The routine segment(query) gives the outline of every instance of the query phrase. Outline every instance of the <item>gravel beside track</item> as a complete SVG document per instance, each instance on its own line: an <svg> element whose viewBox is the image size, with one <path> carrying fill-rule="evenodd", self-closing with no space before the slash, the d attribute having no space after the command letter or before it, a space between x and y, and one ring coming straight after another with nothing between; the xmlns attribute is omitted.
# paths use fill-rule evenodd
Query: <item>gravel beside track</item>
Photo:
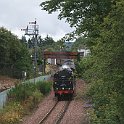
<svg viewBox="0 0 124 124"><path fill-rule="evenodd" d="M63 118L60 124L89 124L87 122L87 118L85 112L85 110L83 108L82 101L73 100L70 104L68 109Z"/></svg>

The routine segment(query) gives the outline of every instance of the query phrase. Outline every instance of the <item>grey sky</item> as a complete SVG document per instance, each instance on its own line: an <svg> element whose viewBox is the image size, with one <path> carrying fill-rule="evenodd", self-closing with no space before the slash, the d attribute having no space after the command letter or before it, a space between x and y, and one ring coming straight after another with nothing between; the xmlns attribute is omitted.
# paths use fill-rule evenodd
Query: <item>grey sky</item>
<svg viewBox="0 0 124 124"><path fill-rule="evenodd" d="M55 40L59 39L64 36L64 34L71 32L72 30L69 26L69 24L65 23L65 20L58 20L57 15L58 15L57 13L49 14L45 11L41 10L41 7L39 6L41 2L46 1L44 0L0 0L0 13L1 11L0 18L0 27L2 26L13 32L15 34L19 36L20 37L25 33L21 31L21 28L26 28L26 27L30 21L34 21L36 17L37 21L37 23L39 26L40 33L39 34L43 37L45 37L48 33L48 35L53 37Z"/></svg>

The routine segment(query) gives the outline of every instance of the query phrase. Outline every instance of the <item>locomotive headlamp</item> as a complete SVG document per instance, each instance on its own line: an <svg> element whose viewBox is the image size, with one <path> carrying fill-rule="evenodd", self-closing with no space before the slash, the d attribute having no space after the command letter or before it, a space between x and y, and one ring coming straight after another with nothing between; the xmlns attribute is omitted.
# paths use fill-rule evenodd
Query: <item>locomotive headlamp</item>
<svg viewBox="0 0 124 124"><path fill-rule="evenodd" d="M64 90L64 86L62 89Z"/></svg>
<svg viewBox="0 0 124 124"><path fill-rule="evenodd" d="M69 90L71 89L69 88L68 88Z"/></svg>

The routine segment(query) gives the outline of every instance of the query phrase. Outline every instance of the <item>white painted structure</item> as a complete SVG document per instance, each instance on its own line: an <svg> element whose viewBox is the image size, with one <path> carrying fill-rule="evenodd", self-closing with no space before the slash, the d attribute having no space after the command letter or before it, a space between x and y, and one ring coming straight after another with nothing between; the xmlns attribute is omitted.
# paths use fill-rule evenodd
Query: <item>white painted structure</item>
<svg viewBox="0 0 124 124"><path fill-rule="evenodd" d="M56 59L54 59L48 58L47 61L50 65L51 64L56 65Z"/></svg>
<svg viewBox="0 0 124 124"><path fill-rule="evenodd" d="M90 50L88 49L78 49L78 52L80 52L82 56L86 57L89 53L90 55Z"/></svg>

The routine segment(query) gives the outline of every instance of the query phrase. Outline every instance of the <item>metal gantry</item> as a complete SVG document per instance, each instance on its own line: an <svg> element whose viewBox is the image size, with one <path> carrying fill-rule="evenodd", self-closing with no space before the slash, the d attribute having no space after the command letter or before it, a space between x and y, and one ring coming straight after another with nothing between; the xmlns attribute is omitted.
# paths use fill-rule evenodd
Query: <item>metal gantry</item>
<svg viewBox="0 0 124 124"><path fill-rule="evenodd" d="M35 82L36 74L37 60L37 37L39 33L39 25L37 25L36 18L34 22L29 22L29 26L28 24L27 27L24 29L20 29L23 31L25 31L25 35L32 36L34 41L34 84Z"/></svg>

